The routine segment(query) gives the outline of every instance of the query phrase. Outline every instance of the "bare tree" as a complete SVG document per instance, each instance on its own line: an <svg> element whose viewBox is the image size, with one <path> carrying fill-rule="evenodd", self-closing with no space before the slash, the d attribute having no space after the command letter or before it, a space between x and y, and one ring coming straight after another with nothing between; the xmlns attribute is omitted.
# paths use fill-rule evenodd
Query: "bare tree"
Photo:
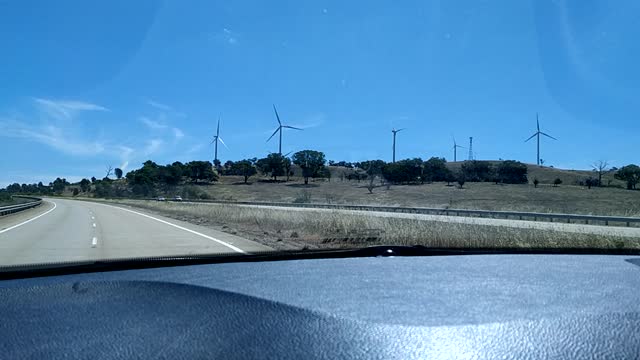
<svg viewBox="0 0 640 360"><path fill-rule="evenodd" d="M597 186L602 186L602 176L609 170L607 170L609 163L605 160L599 160L599 161L593 164L592 167L595 172L597 172L598 176L598 182Z"/></svg>
<svg viewBox="0 0 640 360"><path fill-rule="evenodd" d="M106 171L106 176L104 177L108 178L111 174L113 170L113 169L112 165L108 165Z"/></svg>

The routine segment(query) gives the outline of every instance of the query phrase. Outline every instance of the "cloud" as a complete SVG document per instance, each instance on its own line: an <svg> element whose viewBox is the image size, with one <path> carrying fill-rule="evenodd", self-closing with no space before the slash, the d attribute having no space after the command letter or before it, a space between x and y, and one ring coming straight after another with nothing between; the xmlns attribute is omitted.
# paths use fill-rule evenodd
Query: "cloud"
<svg viewBox="0 0 640 360"><path fill-rule="evenodd" d="M168 128L168 126L159 122L150 119L146 117L140 117L139 120L141 122L149 128L155 130L160 130Z"/></svg>
<svg viewBox="0 0 640 360"><path fill-rule="evenodd" d="M234 45L238 43L239 39L239 35L235 32L230 29L225 27L219 33L212 35L212 38L219 41L226 43L230 45Z"/></svg>
<svg viewBox="0 0 640 360"><path fill-rule="evenodd" d="M175 128L171 129L173 130L174 135L176 139L180 139L184 137L185 135L181 129L173 127Z"/></svg>
<svg viewBox="0 0 640 360"><path fill-rule="evenodd" d="M149 105L160 110L169 111L173 109L169 106L165 104L160 103L152 100L148 100L147 103Z"/></svg>
<svg viewBox="0 0 640 360"><path fill-rule="evenodd" d="M325 122L326 118L325 114L321 113L317 113L306 117L302 122L295 125L290 125L292 126L304 129L307 129L317 127L321 125Z"/></svg>
<svg viewBox="0 0 640 360"><path fill-rule="evenodd" d="M20 138L25 139L43 144L70 155L79 156L92 156L105 152L105 145L96 141L86 141L74 139L60 128L52 125L47 125L40 128L34 128L22 123L13 121L15 122L0 122L0 135L7 137Z"/></svg>
<svg viewBox="0 0 640 360"><path fill-rule="evenodd" d="M143 151L144 155L147 156L151 155L158 151L160 148L164 143L164 141L160 139L153 139L148 141Z"/></svg>
<svg viewBox="0 0 640 360"><path fill-rule="evenodd" d="M34 100L45 113L57 119L71 120L75 115L75 114L81 111L110 111L106 108L96 104L74 100L55 100L39 98L34 98Z"/></svg>

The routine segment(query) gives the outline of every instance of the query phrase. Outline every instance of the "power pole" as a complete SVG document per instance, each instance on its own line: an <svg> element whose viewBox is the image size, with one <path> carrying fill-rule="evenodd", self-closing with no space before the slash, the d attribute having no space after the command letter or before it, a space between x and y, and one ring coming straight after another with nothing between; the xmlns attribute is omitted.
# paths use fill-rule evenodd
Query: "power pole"
<svg viewBox="0 0 640 360"><path fill-rule="evenodd" d="M469 153L468 160L473 160L473 150L472 145L473 141L473 137L469 137Z"/></svg>

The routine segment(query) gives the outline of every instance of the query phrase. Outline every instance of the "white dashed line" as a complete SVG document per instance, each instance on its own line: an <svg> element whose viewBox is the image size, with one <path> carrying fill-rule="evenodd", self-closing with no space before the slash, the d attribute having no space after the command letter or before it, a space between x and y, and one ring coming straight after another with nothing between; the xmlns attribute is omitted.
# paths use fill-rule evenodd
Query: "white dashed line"
<svg viewBox="0 0 640 360"><path fill-rule="evenodd" d="M95 228L96 227L96 223L93 223L92 226L93 227Z"/></svg>
<svg viewBox="0 0 640 360"><path fill-rule="evenodd" d="M171 223L167 221L150 216L139 212L116 206L109 205L100 203L95 203L95 204L108 207L114 208L132 213L154 220L162 223L188 232L216 242L235 251L239 253L247 253L241 249L230 244L215 238L187 228Z"/></svg>
<svg viewBox="0 0 640 360"><path fill-rule="evenodd" d="M23 225L28 223L41 217L51 212L56 209L57 206L55 202L51 202L54 206L53 208L49 210L44 213L30 219L18 224L2 230L0 230L0 234L16 228Z"/></svg>
<svg viewBox="0 0 640 360"><path fill-rule="evenodd" d="M92 240L92 246L94 249L97 245L97 237L93 237Z"/></svg>

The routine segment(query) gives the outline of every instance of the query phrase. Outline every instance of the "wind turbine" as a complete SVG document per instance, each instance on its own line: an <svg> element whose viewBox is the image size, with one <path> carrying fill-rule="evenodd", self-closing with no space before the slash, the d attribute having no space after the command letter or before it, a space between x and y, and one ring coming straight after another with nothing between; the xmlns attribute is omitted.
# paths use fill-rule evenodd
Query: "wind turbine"
<svg viewBox="0 0 640 360"><path fill-rule="evenodd" d="M274 111L279 125L275 130L273 134L267 139L267 142L272 138L279 132L279 154L282 155L282 129L285 128L293 129L298 130L303 130L303 129L291 126L285 125L283 125L280 119L277 111L275 105L273 105Z"/></svg>
<svg viewBox="0 0 640 360"><path fill-rule="evenodd" d="M543 135L550 138L554 140L558 140L557 139L545 133L540 131L539 121L538 117L538 113L536 113L536 116L537 130L531 137L524 141L527 142L533 138L533 137L537 137L537 156L536 161L537 159L537 165L540 165L540 135Z"/></svg>
<svg viewBox="0 0 640 360"><path fill-rule="evenodd" d="M392 128L393 138L393 161L395 164L396 154L396 134L401 131L405 129L404 128L398 129L396 131L395 127L393 130Z"/></svg>
<svg viewBox="0 0 640 360"><path fill-rule="evenodd" d="M457 148L466 148L460 145L457 145L455 138L455 137L452 136L453 140L454 161L455 163L457 160Z"/></svg>
<svg viewBox="0 0 640 360"><path fill-rule="evenodd" d="M219 117L217 125L216 136L215 134L211 143L214 144L214 166L217 162L218 158L218 141L220 142L228 149L227 145L226 145L222 139L219 134L220 132L220 117Z"/></svg>

